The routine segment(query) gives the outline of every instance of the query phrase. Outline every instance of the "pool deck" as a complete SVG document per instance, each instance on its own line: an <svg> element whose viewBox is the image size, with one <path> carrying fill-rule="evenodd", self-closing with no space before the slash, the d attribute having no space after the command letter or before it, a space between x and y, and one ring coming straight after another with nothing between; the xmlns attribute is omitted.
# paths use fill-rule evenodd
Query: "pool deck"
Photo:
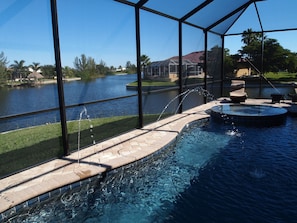
<svg viewBox="0 0 297 223"><path fill-rule="evenodd" d="M29 200L56 189L103 173L110 170L123 166L141 159L155 152L176 140L179 134L187 124L197 120L209 117L206 111L212 107L229 100L225 98L220 99L194 108L159 121L146 126L141 129L136 129L113 138L81 150L79 153L75 152L68 156L60 159L56 159L37 166L0 180L0 221L12 212L14 212L13 208ZM271 99L247 99L244 104L268 104L279 107L286 107L290 106L290 101L282 101L281 103L271 104Z"/></svg>

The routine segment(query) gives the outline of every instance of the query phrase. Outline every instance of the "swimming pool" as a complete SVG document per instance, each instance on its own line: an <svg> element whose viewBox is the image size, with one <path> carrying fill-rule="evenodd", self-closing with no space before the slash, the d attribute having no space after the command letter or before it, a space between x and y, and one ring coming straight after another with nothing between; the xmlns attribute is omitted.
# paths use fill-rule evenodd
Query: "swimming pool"
<svg viewBox="0 0 297 223"><path fill-rule="evenodd" d="M90 184L79 190L66 193L52 201L26 211L15 218L13 222L60 222L64 221L73 222L229 222L294 222L297 218L297 172L296 168L297 160L297 145L293 140L297 134L295 130L297 120L289 117L285 124L271 128L266 127L258 128L239 126L220 125L212 121L200 122L189 126L174 146L164 149L150 157L127 168L121 168L106 176L104 180L97 184Z"/></svg>

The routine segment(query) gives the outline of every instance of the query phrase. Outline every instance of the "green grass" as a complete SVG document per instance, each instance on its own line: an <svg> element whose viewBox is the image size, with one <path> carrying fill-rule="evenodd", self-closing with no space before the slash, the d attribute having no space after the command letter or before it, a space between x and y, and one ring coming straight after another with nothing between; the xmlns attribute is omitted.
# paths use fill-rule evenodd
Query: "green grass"
<svg viewBox="0 0 297 223"><path fill-rule="evenodd" d="M144 87L155 86L159 87L160 86L176 86L176 83L175 82L165 81L160 81L146 80L142 80L142 86ZM136 87L137 85L137 81L133 82L127 85L130 86Z"/></svg>
<svg viewBox="0 0 297 223"><path fill-rule="evenodd" d="M271 72L267 72L269 73L265 73L264 76L268 79L272 81L283 82L288 82L297 81L297 73L280 72L275 73Z"/></svg>
<svg viewBox="0 0 297 223"><path fill-rule="evenodd" d="M61 127L59 122L54 124L51 124L27 128L21 129L0 134L1 147L0 150L0 177L49 160L55 158L63 156L63 150L61 140ZM93 133L95 141L99 142L136 128L138 120L138 116L122 116L118 117L115 117L92 119L91 123L87 120L81 120L81 137L80 148L82 148L92 144L92 141L90 129L90 124L93 124ZM77 143L78 137L78 121L72 121L67 123L70 149L70 151L75 151L78 147ZM144 122L146 124L156 121L158 115L144 115Z"/></svg>
<svg viewBox="0 0 297 223"><path fill-rule="evenodd" d="M163 80L165 81L146 80L142 80L142 86L145 87L173 87L178 85L178 81L172 82L168 80L168 81ZM183 80L183 84L189 85L190 84L204 83L204 79L203 78L191 77L189 78L184 78ZM138 83L136 81L129 84L127 85L129 86L136 87Z"/></svg>

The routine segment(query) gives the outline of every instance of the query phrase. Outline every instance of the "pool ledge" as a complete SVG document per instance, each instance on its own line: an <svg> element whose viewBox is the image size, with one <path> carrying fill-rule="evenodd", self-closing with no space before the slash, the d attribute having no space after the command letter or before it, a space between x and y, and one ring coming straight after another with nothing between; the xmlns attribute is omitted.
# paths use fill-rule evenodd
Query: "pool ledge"
<svg viewBox="0 0 297 223"><path fill-rule="evenodd" d="M0 180L0 221L5 218L14 213L20 208L28 206L28 201L34 199L39 201L42 200L40 196L44 194L74 183L96 176L100 175L106 172L139 160L155 152L176 140L179 134L187 124L197 120L209 117L209 114L205 112L214 106L219 104L226 99L222 98L186 111L182 114L178 114L149 125L141 129L137 129L118 136L82 150L78 153L76 152L62 159L56 159L29 169L19 173ZM254 100L248 99L245 103L268 103L264 100ZM281 103L274 106L286 106Z"/></svg>

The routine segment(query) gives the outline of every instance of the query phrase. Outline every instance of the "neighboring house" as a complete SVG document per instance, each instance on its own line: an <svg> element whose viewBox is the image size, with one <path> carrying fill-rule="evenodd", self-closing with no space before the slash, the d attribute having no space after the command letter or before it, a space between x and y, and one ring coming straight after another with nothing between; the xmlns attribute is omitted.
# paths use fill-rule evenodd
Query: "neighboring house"
<svg viewBox="0 0 297 223"><path fill-rule="evenodd" d="M126 71L126 68L124 67L121 67L117 68L113 71L118 72Z"/></svg>
<svg viewBox="0 0 297 223"><path fill-rule="evenodd" d="M36 81L37 80L45 78L43 77L45 76L41 75L41 73L37 71L34 71L28 75L28 79L32 81Z"/></svg>
<svg viewBox="0 0 297 223"><path fill-rule="evenodd" d="M31 72L27 77L28 80L30 85L33 86L37 85L41 83L41 79L45 78L44 77L41 73L41 70L38 70L36 71L30 68L29 69L30 73Z"/></svg>
<svg viewBox="0 0 297 223"><path fill-rule="evenodd" d="M144 77L148 79L162 79L167 80L174 81L178 79L179 60L179 56L175 56L163 61L157 61L153 62L149 65L144 68ZM182 72L183 76L191 76L204 77L202 65L203 65L203 57L204 53L205 52L202 51L198 52L193 52L184 56L183 56L182 60L183 70Z"/></svg>
<svg viewBox="0 0 297 223"><path fill-rule="evenodd" d="M244 77L252 75L251 74L251 68L239 68L241 69L237 69L236 72L235 76L238 77Z"/></svg>
<svg viewBox="0 0 297 223"><path fill-rule="evenodd" d="M235 77L243 77L250 76L252 73L251 65L248 61L248 60L244 58L240 58L237 62L237 69L233 72L235 73Z"/></svg>

